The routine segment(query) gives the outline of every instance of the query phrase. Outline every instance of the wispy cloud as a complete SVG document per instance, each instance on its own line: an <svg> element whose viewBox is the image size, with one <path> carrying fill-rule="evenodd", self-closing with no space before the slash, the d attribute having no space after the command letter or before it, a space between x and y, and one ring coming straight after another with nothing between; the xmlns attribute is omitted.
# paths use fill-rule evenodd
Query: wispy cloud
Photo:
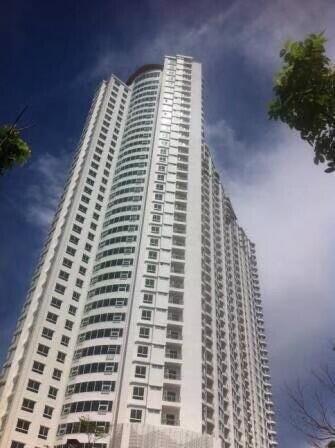
<svg viewBox="0 0 335 448"><path fill-rule="evenodd" d="M165 54L186 54L197 57L207 67L213 67L229 52L236 52L259 72L269 74L279 63L279 51L284 41L288 39L300 39L309 32L319 32L325 30L329 41L329 52L331 56L335 56L335 30L333 25L335 20L335 9L330 7L328 0L298 0L294 1L288 0L275 1L261 0L254 2L246 2L242 0L237 0L218 11L209 2L207 15L196 18L193 23L186 26L182 18L176 17L169 21L163 23L157 16L157 31L152 35L140 35L133 44L128 47L127 52L121 51L113 46L108 40L101 45L97 54L91 56L91 64L83 73L79 74L77 81L82 82L99 79L109 76L111 72L119 72L132 71L136 64L140 65L149 62L160 61ZM163 13L159 10L158 15Z"/></svg>
<svg viewBox="0 0 335 448"><path fill-rule="evenodd" d="M64 185L65 177L69 162L69 155L62 153L57 157L49 153L45 153L38 158L30 168L34 181L25 193L25 203L26 207L24 208L25 216L28 222L34 225L45 229L49 225L51 221Z"/></svg>

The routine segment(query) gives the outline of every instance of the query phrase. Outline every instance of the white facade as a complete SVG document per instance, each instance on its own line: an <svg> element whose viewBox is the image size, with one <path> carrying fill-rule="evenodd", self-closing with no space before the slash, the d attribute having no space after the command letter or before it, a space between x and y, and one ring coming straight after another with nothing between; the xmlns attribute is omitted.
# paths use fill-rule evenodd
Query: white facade
<svg viewBox="0 0 335 448"><path fill-rule="evenodd" d="M201 65L188 56L165 57L164 65L144 65L125 84L113 75L109 82L103 82L96 95L47 241L10 346L0 385L1 448L66 447L69 439L78 439L81 447L112 448L186 447L191 448L268 448L276 445L270 381L254 246L239 226L204 140ZM95 431L104 433L95 438ZM79 422L84 417L89 423Z"/></svg>

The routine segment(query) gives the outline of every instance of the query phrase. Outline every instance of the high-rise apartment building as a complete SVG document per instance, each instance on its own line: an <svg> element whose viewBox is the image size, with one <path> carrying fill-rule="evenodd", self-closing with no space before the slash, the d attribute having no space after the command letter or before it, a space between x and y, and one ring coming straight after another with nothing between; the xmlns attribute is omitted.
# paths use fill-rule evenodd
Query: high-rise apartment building
<svg viewBox="0 0 335 448"><path fill-rule="evenodd" d="M268 448L276 446L270 379L254 245L239 226L231 204L222 186L204 137L201 65L188 56L165 57L164 65L144 65L124 83L115 76L102 83L95 97L56 213L11 343L1 379L1 448L73 447L90 448Z"/></svg>

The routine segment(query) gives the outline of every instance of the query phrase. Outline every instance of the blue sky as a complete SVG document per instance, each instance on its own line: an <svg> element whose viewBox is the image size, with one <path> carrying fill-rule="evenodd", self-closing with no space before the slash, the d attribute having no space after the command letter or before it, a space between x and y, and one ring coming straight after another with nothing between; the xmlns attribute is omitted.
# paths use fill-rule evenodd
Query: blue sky
<svg viewBox="0 0 335 448"><path fill-rule="evenodd" d="M241 223L257 245L278 418L280 447L308 447L287 421L287 397L283 391L285 384L293 385L298 377L310 387L310 371L327 362L334 366L334 353L330 349L334 334L335 303L334 298L335 234L334 175L327 175L312 163L312 154L293 132L267 120L266 108L271 96L272 77L279 65L278 51L286 38L302 38L306 33L326 30L329 54L335 60L335 7L331 0L179 1L140 0L136 1L17 1L13 0L3 7L0 18L1 60L0 83L0 123L13 121L25 105L29 105L21 124L31 126L25 134L33 149L33 158L24 168L17 169L0 180L0 284L1 296L0 319L0 354L3 359L51 218L93 95L99 81L113 72L124 79L141 64L161 61L165 54L183 54L193 56L203 64L205 83L205 111L208 140L212 147L227 190L231 196Z"/></svg>

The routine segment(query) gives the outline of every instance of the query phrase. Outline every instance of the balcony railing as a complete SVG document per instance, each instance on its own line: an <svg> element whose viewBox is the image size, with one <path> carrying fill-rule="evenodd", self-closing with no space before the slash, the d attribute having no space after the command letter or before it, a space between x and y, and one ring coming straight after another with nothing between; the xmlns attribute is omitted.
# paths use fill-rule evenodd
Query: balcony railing
<svg viewBox="0 0 335 448"><path fill-rule="evenodd" d="M181 359L182 357L181 358L181 353L180 353L176 351L170 351L168 349L165 353L166 358L175 359Z"/></svg>
<svg viewBox="0 0 335 448"><path fill-rule="evenodd" d="M167 331L166 337L170 339L178 340L182 340L182 334L178 332L172 331Z"/></svg>
<svg viewBox="0 0 335 448"><path fill-rule="evenodd" d="M165 379L176 380L180 380L181 378L181 376L179 372L173 372L166 370L164 373L164 377Z"/></svg>
<svg viewBox="0 0 335 448"><path fill-rule="evenodd" d="M179 418L176 417L176 418L167 417L163 415L162 418L161 423L167 425L175 426L179 426L180 424Z"/></svg>
<svg viewBox="0 0 335 448"><path fill-rule="evenodd" d="M180 402L180 396L176 394L170 393L164 393L163 396L163 400L165 401L172 402L176 402L176 403Z"/></svg>

